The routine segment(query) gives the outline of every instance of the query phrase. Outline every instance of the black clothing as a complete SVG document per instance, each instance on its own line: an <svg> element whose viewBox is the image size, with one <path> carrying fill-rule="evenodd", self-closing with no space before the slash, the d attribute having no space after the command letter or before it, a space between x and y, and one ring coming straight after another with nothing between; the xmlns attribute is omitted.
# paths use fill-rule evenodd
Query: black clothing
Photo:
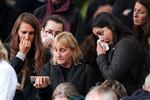
<svg viewBox="0 0 150 100"><path fill-rule="evenodd" d="M82 95L86 95L86 94L91 87L92 86L96 83L95 76L94 78L94 73L92 67L88 65L83 62L82 64L74 65L70 66L72 67L68 69L66 68L62 68L62 66L58 65L52 65L49 63L45 64L42 69L41 71L41 75L46 76L50 76L51 82L52 82L50 86L44 89L40 89L39 91L39 95L41 99L42 100L50 100L50 96L53 91L57 86L58 85L63 82L70 82L77 88L78 92Z"/></svg>
<svg viewBox="0 0 150 100"><path fill-rule="evenodd" d="M138 41L132 36L125 36L127 37L123 37L112 47L110 47L109 51L107 51L106 55L102 54L97 57L97 62L98 64L103 77L106 79L111 79L116 80L122 83L125 87L129 95L130 95L137 89L138 85L138 81L139 73L143 66L143 61L142 52L139 45Z"/></svg>
<svg viewBox="0 0 150 100"><path fill-rule="evenodd" d="M0 38L2 41L3 42L7 41L8 43L8 40L6 39L8 39L11 32L11 30L15 21L19 15L21 13L17 11L5 4L0 4Z"/></svg>
<svg viewBox="0 0 150 100"><path fill-rule="evenodd" d="M131 96L124 97L120 100L150 100L150 92L142 90L143 89L138 89L140 90L136 90Z"/></svg>
<svg viewBox="0 0 150 100"><path fill-rule="evenodd" d="M37 91L37 90L33 85L30 80L30 76L36 76L36 72L35 71L33 62L34 58L31 57L29 63L28 64L29 68L28 66L30 72L26 77L24 88L23 95L22 99L23 97L24 99L25 100L38 100ZM15 58L11 60L11 64L14 68L17 74L18 79L19 83L21 82L22 78L21 70L22 68L22 64L25 62L23 61L17 57L15 57ZM17 99L13 98L15 99L13 100L19 100ZM17 93L16 95L18 95Z"/></svg>

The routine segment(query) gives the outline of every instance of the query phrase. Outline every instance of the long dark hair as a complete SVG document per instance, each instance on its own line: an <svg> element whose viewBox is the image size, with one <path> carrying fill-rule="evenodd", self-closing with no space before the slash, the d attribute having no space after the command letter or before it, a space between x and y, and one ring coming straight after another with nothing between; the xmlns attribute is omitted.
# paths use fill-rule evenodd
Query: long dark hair
<svg viewBox="0 0 150 100"><path fill-rule="evenodd" d="M116 44L118 40L119 41L123 36L128 36L129 34L133 34L133 32L121 22L121 21L111 14L104 12L102 13L101 13L94 18L93 21L92 27L98 27L100 28L107 27L112 30L113 34L113 41L112 45Z"/></svg>
<svg viewBox="0 0 150 100"><path fill-rule="evenodd" d="M136 34L135 35L136 37L140 42L143 47L148 47L148 39L150 36L150 0L137 0L136 2L140 3L141 4L147 9L148 15L146 22L144 26L138 26L134 25L134 27L133 27Z"/></svg>

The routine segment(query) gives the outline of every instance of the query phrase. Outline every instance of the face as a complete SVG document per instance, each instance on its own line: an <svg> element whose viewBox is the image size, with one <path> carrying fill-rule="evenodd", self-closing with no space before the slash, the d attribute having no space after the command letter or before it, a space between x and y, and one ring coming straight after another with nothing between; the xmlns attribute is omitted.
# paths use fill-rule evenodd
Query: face
<svg viewBox="0 0 150 100"><path fill-rule="evenodd" d="M34 37L34 30L32 26L24 22L22 23L21 24L18 31L19 39L20 41L24 39L25 40L27 40L31 42L32 44Z"/></svg>
<svg viewBox="0 0 150 100"><path fill-rule="evenodd" d="M134 7L134 16L133 14L134 25L136 25L139 26L137 25L141 26L145 24L148 17L148 13L146 8L141 4L138 2L137 1Z"/></svg>
<svg viewBox="0 0 150 100"><path fill-rule="evenodd" d="M55 36L61 32L63 31L63 24L54 22L55 21L49 20L46 25L44 29L45 29L45 33L48 34L53 34L51 35Z"/></svg>
<svg viewBox="0 0 150 100"><path fill-rule="evenodd" d="M101 41L109 44L112 42L113 37L111 29L110 29L106 27L100 28L98 27L94 27L93 30L93 34L99 37Z"/></svg>
<svg viewBox="0 0 150 100"><path fill-rule="evenodd" d="M60 65L64 66L68 66L72 64L72 55L73 53L70 48L66 48L68 47L62 45L56 44L56 45L53 50L54 52L54 56L56 60L56 62Z"/></svg>

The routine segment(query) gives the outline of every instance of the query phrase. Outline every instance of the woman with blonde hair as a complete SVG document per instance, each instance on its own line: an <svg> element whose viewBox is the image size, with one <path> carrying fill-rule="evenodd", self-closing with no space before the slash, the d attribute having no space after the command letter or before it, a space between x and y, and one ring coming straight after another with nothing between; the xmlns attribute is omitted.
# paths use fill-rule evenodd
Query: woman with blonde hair
<svg viewBox="0 0 150 100"><path fill-rule="evenodd" d="M8 55L7 51L4 47L1 41L0 42L0 74L1 72L0 77L0 96L1 100L13 100L15 93L17 85L17 77L15 72L13 68L8 62Z"/></svg>
<svg viewBox="0 0 150 100"><path fill-rule="evenodd" d="M51 82L51 83L49 86L43 77L37 77L35 82L34 86L40 90L39 94L44 100L48 100L51 98L47 98L51 95L52 92L57 86L58 85L63 82L71 82L77 89L81 95L85 95L88 91L90 88L90 87L94 85L96 81L95 80L93 69L93 68L83 61L83 55L78 45L77 41L71 33L67 32L62 32L55 37L54 40L52 48L52 54L53 56L51 62L48 63L43 66L41 73L42 76L50 76ZM42 89L43 88L45 89Z"/></svg>

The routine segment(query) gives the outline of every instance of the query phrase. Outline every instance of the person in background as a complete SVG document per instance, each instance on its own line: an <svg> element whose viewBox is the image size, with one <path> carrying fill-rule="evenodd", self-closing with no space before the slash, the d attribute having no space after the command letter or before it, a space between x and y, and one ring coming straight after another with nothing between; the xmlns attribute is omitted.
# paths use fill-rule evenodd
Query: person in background
<svg viewBox="0 0 150 100"><path fill-rule="evenodd" d="M71 96L75 96L79 95L79 94L75 86L72 84L68 82L63 82L65 83L61 83L57 86L52 95L52 100L62 100L64 97L65 100L69 100Z"/></svg>
<svg viewBox="0 0 150 100"><path fill-rule="evenodd" d="M89 91L89 92L86 96L85 100L119 100L117 97L117 96L113 90L109 87L105 87L97 86L95 87Z"/></svg>
<svg viewBox="0 0 150 100"><path fill-rule="evenodd" d="M97 45L96 49L97 53L97 58L96 60L103 78L105 79L103 80L109 79L116 80L124 85L129 95L133 93L138 87L138 75L139 73L142 69L144 64L143 63L142 48L141 48L138 40L133 36L133 32L121 22L121 21L111 14L107 13L100 13L93 21L93 34L94 34L99 38L97 41Z"/></svg>
<svg viewBox="0 0 150 100"><path fill-rule="evenodd" d="M59 34L60 32L64 31L64 24L63 20L60 16L56 15L51 15L49 16L48 16L42 26L41 35L42 40L45 50L44 57L45 55L44 59L45 57L44 63L46 63L50 61L51 55L50 48L51 50L53 40L55 36Z"/></svg>
<svg viewBox="0 0 150 100"><path fill-rule="evenodd" d="M64 30L67 31L71 32L75 37L77 40L79 44L83 41L86 36L85 31L84 33L84 29L83 20L79 10L74 4L73 2L75 1L72 0L47 0L47 3L44 5L38 8L34 11L34 13L37 17L38 18L40 23L43 23L48 16L55 14L59 15L64 21Z"/></svg>
<svg viewBox="0 0 150 100"><path fill-rule="evenodd" d="M142 78L138 79L142 82L140 82L141 85L144 84L144 80L148 73L150 73L150 59L149 61L150 57L150 1L148 0L137 0L134 7L133 20L134 25L133 28L135 35L135 36L139 41L141 45L142 49L143 48L142 52L143 50L144 63L143 70L141 70L141 75L138 76Z"/></svg>
<svg viewBox="0 0 150 100"><path fill-rule="evenodd" d="M7 51L4 47L1 41L0 42L0 96L1 100L13 100L17 86L17 78L16 73L12 66L9 64L8 59L8 55Z"/></svg>
<svg viewBox="0 0 150 100"><path fill-rule="evenodd" d="M42 28L41 33L42 41L44 45L45 48L49 48L49 50L52 44L52 41L55 36L61 32L64 31L64 23L62 18L61 20L61 17L57 15L50 15L52 16L48 16L45 21L45 24L44 22Z"/></svg>
<svg viewBox="0 0 150 100"><path fill-rule="evenodd" d="M37 94L36 90L31 83L30 78L30 76L35 76L39 74L43 63L43 48L42 41L40 35L40 26L37 19L33 14L29 13L22 13L17 19L13 26L11 34L10 49L10 56L11 64L14 68L17 74L19 83L20 83L18 86L18 90L21 90L23 95L21 97L25 99L23 100L36 100L37 98L36 94ZM14 100L21 100L23 99L19 99L17 93L16 94Z"/></svg>
<svg viewBox="0 0 150 100"><path fill-rule="evenodd" d="M123 97L121 100L149 100L150 98L150 75L149 73L145 79L145 81L142 89L139 89L137 90L130 96Z"/></svg>
<svg viewBox="0 0 150 100"><path fill-rule="evenodd" d="M50 96L57 86L58 85L63 82L69 82L73 84L76 87L80 94L84 96L92 86L96 83L95 74L93 70L92 66L88 65L87 63L83 61L83 55L78 45L77 41L73 35L71 33L67 32L63 32L56 35L56 37L54 39L52 49L52 54L53 56L50 62L46 64L42 67L41 74L39 75L45 76L49 76L52 82L49 86L45 78L40 77L37 77L34 85L39 91L39 96L40 96L42 100L49 100L50 98Z"/></svg>
<svg viewBox="0 0 150 100"><path fill-rule="evenodd" d="M112 91L113 89L116 94L119 100L123 97L128 95L126 90L124 86L119 82L115 80L106 80L101 84L99 85L103 88L104 87L108 87L112 88Z"/></svg>
<svg viewBox="0 0 150 100"><path fill-rule="evenodd" d="M12 8L6 4L6 0L0 0L0 27L1 25L0 30L1 34L0 35L1 40L4 44L4 42L8 42L9 40L9 36L11 32L11 30L15 21L19 15L21 13L16 10Z"/></svg>

